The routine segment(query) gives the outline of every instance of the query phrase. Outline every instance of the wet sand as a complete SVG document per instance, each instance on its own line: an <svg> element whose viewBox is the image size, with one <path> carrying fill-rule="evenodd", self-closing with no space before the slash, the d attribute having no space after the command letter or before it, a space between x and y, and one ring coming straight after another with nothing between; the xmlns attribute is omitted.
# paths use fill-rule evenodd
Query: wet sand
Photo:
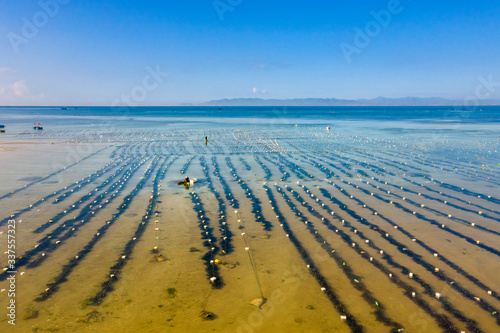
<svg viewBox="0 0 500 333"><path fill-rule="evenodd" d="M315 126L293 126L255 127L250 130L235 125L201 131L173 125L169 129L49 130L35 136L10 134L1 138L0 231L1 246L7 251L9 220L15 220L16 292L16 326L9 325L6 314L0 320L0 330L31 332L388 332L492 332L499 331L500 287L498 283L500 250L498 153L498 139L471 138L455 140L411 136L389 136L376 132L355 136L349 128L331 132ZM7 259L4 255L0 277L0 302L4 313L10 300ZM199 180L187 190L176 183L186 176ZM259 307L249 303L263 297L266 301Z"/></svg>

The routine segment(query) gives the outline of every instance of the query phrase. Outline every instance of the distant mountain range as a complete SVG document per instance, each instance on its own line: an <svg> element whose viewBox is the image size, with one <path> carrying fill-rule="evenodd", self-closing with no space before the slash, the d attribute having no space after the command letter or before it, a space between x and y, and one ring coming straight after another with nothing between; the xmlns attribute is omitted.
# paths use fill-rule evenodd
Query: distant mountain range
<svg viewBox="0 0 500 333"><path fill-rule="evenodd" d="M197 106L447 106L462 105L463 101L449 100L437 97L425 98L414 97L394 98L377 97L373 99L359 99L351 100L347 99L325 98L312 98L290 99L272 99L250 98L241 98L214 100L199 104ZM481 100L480 105L500 105L500 101L490 100ZM183 104L186 105L193 105L191 104Z"/></svg>

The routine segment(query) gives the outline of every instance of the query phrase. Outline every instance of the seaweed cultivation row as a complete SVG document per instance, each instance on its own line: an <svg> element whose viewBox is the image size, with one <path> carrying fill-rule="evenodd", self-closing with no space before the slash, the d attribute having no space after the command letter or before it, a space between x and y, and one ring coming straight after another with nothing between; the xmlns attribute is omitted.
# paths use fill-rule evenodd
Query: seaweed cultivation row
<svg viewBox="0 0 500 333"><path fill-rule="evenodd" d="M42 261L46 259L46 254L57 249L59 244L65 240L73 236L80 227L91 219L95 213L96 209L102 208L111 203L123 189L123 185L129 180L132 175L147 159L141 159L134 165L134 169L129 169L125 175L116 182L104 193L100 195L92 202L86 205L81 209L79 214L70 219L63 222L52 231L40 239L33 249L27 251L16 259L16 266L19 268L29 264L29 267L35 267L41 264ZM6 268L0 275L1 281L7 277ZM107 192L112 193L108 200Z"/></svg>
<svg viewBox="0 0 500 333"><path fill-rule="evenodd" d="M348 222L342 220L342 225L356 235L368 246L374 249L382 255L381 259L387 262L392 266L400 270L403 275L407 275L422 286L428 295L435 297L442 303L444 303L444 308L451 313L458 319L466 323L473 332L483 332L478 327L476 322L471 319L466 317L462 313L446 302L446 298L433 290L431 286L420 277L407 268L396 261L382 249L376 246L374 241L355 228ZM392 282L396 283L400 278L393 272L384 267L379 261L368 255L367 251L358 243L345 233L331 225L327 217L320 214L304 201L302 197L292 190L288 189L307 210L314 216L319 219L332 230L341 235L342 239L346 244L355 248L358 254L375 266L388 276ZM386 237L389 243L397 247L400 252L412 258L416 262L438 276L442 280L447 280L451 286L456 286L463 294L469 293L448 278L441 271L435 271L434 267L423 260L417 255L403 245L391 238ZM434 317L442 327L455 331L456 329L449 321L446 317L437 316L435 311L431 311L429 307L425 306L426 312ZM415 299L417 295L416 291L408 285L399 280L399 284L404 286L406 296ZM362 224L367 224L376 231L385 232L372 224L366 221ZM359 281L360 277L350 276L351 281ZM355 215L351 217L359 221L364 219ZM330 211L330 207L325 205L323 210ZM336 216L337 220L342 219L333 213L332 216ZM420 304L425 301L419 300ZM304 187L305 192L309 190Z"/></svg>
<svg viewBox="0 0 500 333"><path fill-rule="evenodd" d="M424 217L422 214L410 210L402 206L398 203L394 203L390 200L369 192L356 186L356 190L357 189L365 193L373 196L378 199L388 203L393 204L408 213L410 212L415 215L421 219L426 220L437 226L439 226L445 229L444 224L437 222L436 220ZM497 254L497 250L491 247L489 247L481 243L480 241L473 239L455 231L451 231L449 228L445 228L454 234L460 237L466 239L470 243L481 247L493 253ZM432 210L424 205L405 198L392 193L393 196L401 198L407 201L420 208L425 209L432 211L436 215L445 217L452 218L450 214L444 214L437 210L433 209ZM497 232L476 224L476 222L469 222L462 219L458 219L454 218L454 219L463 223L466 223L473 227L476 226L478 229L495 234L499 234ZM350 185L355 186L349 182L346 183ZM366 182L368 186L370 182ZM391 191L387 191L388 195ZM380 188L376 185L377 189ZM418 195L422 195L419 192ZM376 187L372 185L370 186Z"/></svg>
<svg viewBox="0 0 500 333"><path fill-rule="evenodd" d="M464 223L481 230L498 235L500 235L499 233L495 231L476 224L478 222L469 222L465 220L456 218L451 216L450 214L446 214L438 210L430 208L425 205L406 198L398 195L389 191L385 192L391 195L396 198L400 198L409 203L421 209L427 210L433 213L438 216L446 217L453 221L454 220ZM393 203L393 201L385 198L361 188L356 185L356 189L387 203L393 204L397 207L399 207L406 212L411 212L418 217L422 219L427 220L433 224L438 226L442 226L445 224L440 223L433 219L427 218L423 218L423 215L405 208L398 203ZM478 240L471 239L466 237L466 238L470 243L482 246L486 246L484 244L480 244ZM378 186L366 182L366 184L381 191L383 190ZM419 192L418 191L418 196L426 197ZM489 247L487 248L494 252L497 251ZM348 185L355 186L349 182L347 182ZM479 212L480 216L483 212ZM484 215L485 219L488 216ZM461 237L464 237L462 234Z"/></svg>
<svg viewBox="0 0 500 333"><path fill-rule="evenodd" d="M207 277L214 288L219 289L223 287L224 283L222 277L221 277L219 268L215 261L216 260L216 256L220 251L216 238L213 234L213 229L210 225L210 219L206 216L206 212L203 204L199 196L194 191L190 192L191 200L193 204L193 208L196 213L199 227L201 231L201 236L204 241L203 245L207 248L207 251L202 258L205 262Z"/></svg>
<svg viewBox="0 0 500 333"><path fill-rule="evenodd" d="M97 293L95 297L88 299L88 305L97 305L101 304L107 295L114 290L114 284L121 278L121 272L125 266L132 257L132 254L136 244L140 239L152 218L155 213L155 209L159 194L159 184L165 176L166 170L164 166L166 162L166 157L158 167L159 158L156 158L152 167L148 170L143 178L131 195L132 197L144 186L148 179L153 173L155 168L157 168L156 174L153 178L153 188L148 205L142 218L133 236L125 245L118 260L116 262L110 269L108 277L106 281L102 283L102 289ZM126 208L126 204L122 204L121 208L113 218L118 218ZM94 245L90 243L87 246L91 249ZM103 226L104 230L107 230L108 226ZM107 225L110 225L112 221L108 221ZM123 202L128 202L129 198ZM99 232L96 236L100 236ZM87 251L85 249L81 251Z"/></svg>
<svg viewBox="0 0 500 333"><path fill-rule="evenodd" d="M397 163L394 159L390 161L382 157L383 161L380 161L379 158L374 155L369 155L371 154L369 150L363 150L362 152L358 151L357 153L366 155L364 156L360 156L359 161L356 157L355 161L344 156L337 156L338 162L343 159L347 162L356 163L361 165L366 164L366 161L361 161L361 158L370 158L375 161L369 166L372 168L377 168L380 172L384 172L389 175L396 176L411 184L416 184L422 187L426 186L421 183L419 184L405 176L408 170L414 170L417 174L424 169L418 168L410 164L401 162ZM453 190L459 193L495 203L499 203L499 200L484 194L467 190L462 187L455 186L442 181L435 180L436 176L430 178L436 184L444 188ZM398 175L397 173L391 172L387 169L387 166L391 166L400 170L403 175ZM383 168L377 167L373 163L382 162L384 166ZM432 167L435 172L435 163L427 165ZM424 175L423 173L422 178L429 178ZM329 163L330 165L335 167L333 164Z"/></svg>
<svg viewBox="0 0 500 333"><path fill-rule="evenodd" d="M96 171L92 174L79 180L72 184L47 195L44 197L26 207L27 208L20 209L15 213L1 220L0 221L0 226L5 225L9 219L15 218L19 218L23 214L28 212L42 205L45 201L50 199L56 197L56 202L61 202L70 197L77 189L77 187L86 186L98 178L101 174L109 171L113 169L119 165L119 164L114 161L110 162L102 168Z"/></svg>
<svg viewBox="0 0 500 333"><path fill-rule="evenodd" d="M254 158L257 163L261 166L264 171L265 175L265 179L268 180L269 180L270 177L272 177L272 174L270 170L259 158L258 154L254 154Z"/></svg>
<svg viewBox="0 0 500 333"><path fill-rule="evenodd" d="M232 239L233 233L229 229L226 218L227 214L226 207L224 201L213 185L211 178L209 174L208 168L203 157L200 157L200 163L204 171L205 177L207 181L208 185L208 189L213 193L217 200L218 205L219 225L219 230L221 234L222 239L220 240L221 248L221 253L225 255L231 253L233 250Z"/></svg>
<svg viewBox="0 0 500 333"><path fill-rule="evenodd" d="M46 176L33 181L27 184L23 187L13 190L9 193L0 196L0 200L4 199L5 198L12 197L13 194L17 194L18 192L23 191L38 183L42 182L63 172L73 167L77 166L81 162L90 158L96 155L107 148L103 148L99 150L86 156L74 163L64 167L58 170L53 172Z"/></svg>
<svg viewBox="0 0 500 333"><path fill-rule="evenodd" d="M314 236L315 240L319 243L329 256L333 258L340 269L347 277L352 285L358 290L362 292L362 297L374 310L377 320L388 326L392 326L395 331L402 330L401 324L398 323L389 318L385 312L383 304L377 300L367 288L360 276L356 275L353 270L339 254L332 247L327 241L317 230L312 222L306 219L304 215L296 207L286 194L282 191L280 187L276 186L277 191L281 194L289 207L295 214L295 215L306 227L310 233ZM331 226L328 220L320 215L311 207L303 201L300 196L296 195L297 199L315 216L323 221L323 223ZM355 244L351 242L350 244Z"/></svg>
<svg viewBox="0 0 500 333"><path fill-rule="evenodd" d="M226 162L229 168L230 168L230 172L240 186L245 192L246 196L251 199L252 203L252 213L254 214L256 222L261 223L265 231L270 231L272 228L272 224L266 220L262 213L262 208L260 200L255 196L250 188L247 183L246 183L239 177L234 168L229 157L227 157Z"/></svg>
<svg viewBox="0 0 500 333"><path fill-rule="evenodd" d="M416 211L414 211L396 202L389 201L393 206L408 214L413 215L421 221L426 221L442 230L460 238L475 246L479 247L495 255L500 256L500 251L490 246L485 245L481 241L468 236L460 232L454 230L445 224L440 222L435 219L426 216ZM370 195L379 200L384 201L388 200L362 189L357 189ZM344 191L339 185L333 185Z"/></svg>
<svg viewBox="0 0 500 333"><path fill-rule="evenodd" d="M360 205L371 210L373 214L377 215L379 218L384 219L389 222L392 226L401 232L405 232L404 228L385 218L360 200L351 195L339 186L330 181L328 181L340 190L339 192L348 197L356 201ZM356 190L357 189L363 192L368 195L371 195L380 200L386 203L389 203L404 210L408 213L412 213L412 215L415 215L421 219L427 219L419 214L409 210L403 207L398 203L396 203L384 198L373 194L356 186ZM474 278L470 279L477 285L482 287L480 288L488 292L488 294L497 297L495 292L494 294L490 288L485 287L482 283L478 283L478 280ZM337 205L342 208L347 206L345 204L339 201L330 194L326 190L322 189L323 194L328 197L330 197L335 200ZM433 254L437 253L437 251L433 249L428 248L421 240L418 240L418 244L425 247L427 251ZM452 265L453 268L458 268L458 267L442 256L438 257L443 260ZM407 233L406 236L410 238L413 241L417 241L417 239L411 234ZM434 224L437 225L443 229L443 225L438 223L434 221ZM354 187L354 185L349 182L346 183ZM477 241L473 241L472 244L477 244ZM352 210L349 211L354 214ZM477 296L471 297L468 298L473 298ZM456 283L454 286L457 287ZM460 269L459 271L464 271ZM465 274L469 276L471 275Z"/></svg>
<svg viewBox="0 0 500 333"><path fill-rule="evenodd" d="M191 163L194 158L194 156L193 156L191 157L190 157L184 165L180 172L182 175L185 174L186 171L189 167Z"/></svg>
<svg viewBox="0 0 500 333"><path fill-rule="evenodd" d="M382 172L390 176L397 177L401 180L406 182L411 186L415 185L420 187L429 192L437 193L441 196L451 198L455 200L466 204L471 205L470 201L466 201L460 198L433 189L423 183L407 178L405 172L403 175L399 176L395 173L383 168L376 167L367 163L361 162L356 162L360 165L373 171L373 168L377 168L377 172L381 177ZM494 203L498 203L499 201L491 196L475 192L471 192L462 188L458 190L458 186L456 191L466 195L471 195L478 199L482 199ZM377 178L372 174L371 179L379 182L394 188L400 188L406 192L415 194L420 193L411 189L411 188L399 186L394 184L390 184L386 181ZM450 187L450 185L444 182L431 177L429 180L434 184L444 188ZM456 205L451 205L456 208L465 211L473 212L472 210ZM435 200L446 203L448 201L442 201L429 195L425 195L426 199ZM476 204L478 211L486 210L490 210L484 206ZM359 174L370 179L370 175L366 176L366 170ZM327 162L328 165L335 167L335 165ZM427 176L421 176L425 179ZM401 169L404 172L405 170Z"/></svg>
<svg viewBox="0 0 500 333"><path fill-rule="evenodd" d="M483 302L478 297L473 295L469 292L463 289L461 286L450 279L448 282L452 284L450 285L455 289L461 291L463 295L467 298L475 300L480 300L477 302ZM495 315L497 313L496 309L493 308L486 303L481 305L482 308L491 313ZM430 271L437 274L442 274L442 272L436 271L436 268L430 265L429 264L426 268ZM408 254L407 248L403 246L399 246L399 249L405 249L405 254L409 255ZM339 202L337 202L338 205L345 208L346 206ZM362 218L358 216L357 219L362 219ZM461 314L458 314L458 317L461 317ZM491 291L489 291L490 296L491 295ZM315 200L319 202L319 199ZM375 228L374 226L375 230L377 230L376 226ZM466 321L468 320L466 319L462 319ZM353 198L352 195L351 198ZM376 211L375 214L377 214Z"/></svg>
<svg viewBox="0 0 500 333"><path fill-rule="evenodd" d="M37 233L41 233L52 226L55 225L66 216L74 211L78 210L83 203L99 197L106 193L103 192L99 193L101 191L105 190L107 185L112 181L118 177L119 178L126 174L126 168L131 162L130 160L123 165L119 168L119 170L109 177L102 183L100 184L92 191L80 198L80 200L73 202L73 204L58 214L52 217L48 222L42 224L32 232ZM69 190L67 193L62 195L62 199L56 199L56 203L55 201L54 204L62 202L67 198L83 189L90 184L91 179L87 180L88 181L83 181L77 186L73 189ZM98 202L94 200L94 204ZM98 174L97 178L101 176ZM93 208L90 205L89 208Z"/></svg>
<svg viewBox="0 0 500 333"><path fill-rule="evenodd" d="M229 186L220 172L216 157L214 155L212 158L212 164L214 168L214 172L213 173L217 178L223 187L224 193L227 200L231 205L234 208L238 209L239 207L239 202L233 195Z"/></svg>
<svg viewBox="0 0 500 333"><path fill-rule="evenodd" d="M349 214L349 216L356 219L360 223L368 226L380 234L380 236L395 245L401 253L412 257L414 261L420 264L430 272L450 284L450 287L460 289L459 284L452 279L445 277L444 273L432 265L424 261L421 256L417 255L410 250L408 250L408 247L395 240L390 234L379 226L368 221L360 216L354 211L350 209L341 201L326 190L321 187L320 192L329 199L342 210ZM382 214L378 213L372 208L363 204L369 210L380 219L392 226L394 230L401 233L413 242L414 242L424 249L435 258L437 258L445 263L464 276L474 284L488 293L488 295L492 296L498 299L498 294L483 284L477 279L473 277L441 254L440 256L437 251L429 246L424 242L413 235L400 225L386 217ZM476 300L476 297L467 292L468 296L467 298ZM323 207L327 209L328 205Z"/></svg>
<svg viewBox="0 0 500 333"><path fill-rule="evenodd" d="M280 209L270 189L267 185L263 185L271 205L274 209L276 215L276 219L280 224L287 237L295 247L306 264L309 269L310 274L316 279L322 290L328 298L349 327L352 332L359 333L364 332L364 328L359 324L357 319L350 313L346 306L328 283L325 277L321 275L321 274L305 248L295 236L289 225L289 223L285 218Z"/></svg>
<svg viewBox="0 0 500 333"><path fill-rule="evenodd" d="M54 280L55 281L48 284L46 290L40 296L36 298L36 301L43 301L47 299L58 290L59 285L67 280L67 278L76 266L90 253L93 248L105 235L107 231L126 210L127 207L135 197L136 192L142 188L143 184L139 184L131 193L124 198L120 207L116 214L113 214L112 218L106 222L103 226L99 228L97 232L78 254L67 264L63 266L62 271Z"/></svg>
<svg viewBox="0 0 500 333"><path fill-rule="evenodd" d="M330 131L310 125L246 126L239 128L226 124L222 129L171 124L167 128L110 130L93 129L68 129L22 134L22 138L66 140L71 144L95 143L104 149L89 155L85 163L72 165L62 186L55 182L56 173L27 187L2 196L5 208L12 204L12 216L2 216L0 238L6 237L7 222L13 218L20 222L20 249L16 254L19 285L24 288L19 295L19 310L27 313L19 322L25 330L49 331L64 328L77 331L96 330L206 331L269 331L282 326L288 331L415 332L494 332L500 325L500 291L495 280L497 271L500 201L493 187L500 181L492 166L500 161L493 153L500 142L457 143L414 136L389 137L382 134L372 137L341 127ZM6 271L0 273L0 293L7 293ZM179 175L195 180L187 186L178 185ZM217 315L207 311L208 299ZM59 312L59 303L68 308ZM202 303L200 317L195 312Z"/></svg>

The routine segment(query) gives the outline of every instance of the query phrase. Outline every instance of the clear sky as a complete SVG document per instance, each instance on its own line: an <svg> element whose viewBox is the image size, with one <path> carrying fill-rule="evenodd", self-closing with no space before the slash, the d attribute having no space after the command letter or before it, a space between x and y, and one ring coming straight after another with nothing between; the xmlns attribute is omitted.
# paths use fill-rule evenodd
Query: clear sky
<svg viewBox="0 0 500 333"><path fill-rule="evenodd" d="M206 0L183 1L159 0L110 0L105 2L76 0L1 0L0 5L0 105L111 105L115 104L166 105L203 102L214 99L248 97L271 98L293 98L316 97L326 98L423 97L436 96L459 100L479 94L483 98L500 99L500 2L496 0L454 1L398 0L320 0L316 1Z"/></svg>

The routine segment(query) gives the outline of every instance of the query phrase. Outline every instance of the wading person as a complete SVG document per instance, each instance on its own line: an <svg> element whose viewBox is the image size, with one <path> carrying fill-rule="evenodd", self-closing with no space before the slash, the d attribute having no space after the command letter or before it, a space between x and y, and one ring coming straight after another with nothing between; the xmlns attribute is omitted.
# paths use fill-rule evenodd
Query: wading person
<svg viewBox="0 0 500 333"><path fill-rule="evenodd" d="M188 190L190 186L190 180L188 176L186 176L184 180L179 182L178 181L178 185L184 185L185 189Z"/></svg>

